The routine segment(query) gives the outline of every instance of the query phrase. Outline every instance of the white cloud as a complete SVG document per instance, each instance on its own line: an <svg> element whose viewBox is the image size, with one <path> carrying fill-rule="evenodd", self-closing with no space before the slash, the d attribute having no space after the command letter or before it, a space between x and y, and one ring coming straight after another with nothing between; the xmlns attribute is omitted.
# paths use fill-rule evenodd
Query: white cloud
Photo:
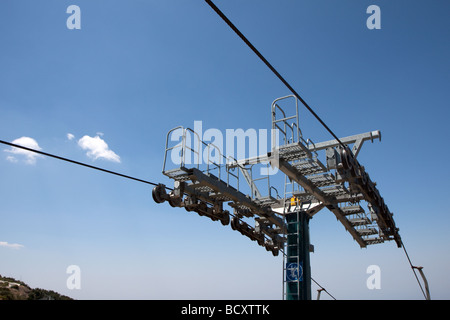
<svg viewBox="0 0 450 320"><path fill-rule="evenodd" d="M6 157L8 161L16 163L18 161L17 157L24 157L25 163L30 164L35 164L37 158L42 156L36 153L15 147L11 147L10 149L6 149L3 151L13 154ZM39 151L42 150L34 139L29 137L21 137L11 142L14 144L20 145L22 146Z"/></svg>
<svg viewBox="0 0 450 320"><path fill-rule="evenodd" d="M69 140L73 140L75 136L73 134L69 133L67 133L67 139Z"/></svg>
<svg viewBox="0 0 450 320"><path fill-rule="evenodd" d="M120 157L116 153L109 149L108 145L103 139L98 136L92 137L86 135L79 139L78 144L83 150L87 150L87 156L95 160L101 158L111 161L120 163Z"/></svg>
<svg viewBox="0 0 450 320"><path fill-rule="evenodd" d="M23 245L19 244L11 244L7 242L4 242L0 241L0 247L5 247L13 249L19 249L24 247Z"/></svg>
<svg viewBox="0 0 450 320"><path fill-rule="evenodd" d="M15 157L11 156L7 156L6 159L11 162L13 163L17 163L18 161Z"/></svg>

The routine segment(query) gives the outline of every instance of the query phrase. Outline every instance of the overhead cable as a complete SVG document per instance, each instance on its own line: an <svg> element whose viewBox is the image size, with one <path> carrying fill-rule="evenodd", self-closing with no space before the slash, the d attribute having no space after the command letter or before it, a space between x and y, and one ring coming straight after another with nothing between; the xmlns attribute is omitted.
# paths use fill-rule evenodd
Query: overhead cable
<svg viewBox="0 0 450 320"><path fill-rule="evenodd" d="M16 144L1 140L0 139L0 143L16 148L19 148L28 151L32 152L49 157L75 164L93 169L111 174L125 178L144 183L156 186L159 184L130 176L116 172L91 165L70 159L59 156L30 148ZM172 190L172 189L166 187L167 189Z"/></svg>
<svg viewBox="0 0 450 320"><path fill-rule="evenodd" d="M210 7L224 20L227 24L247 45L264 63L279 79L296 97L307 109L322 125L336 140L341 146L345 148L345 146L335 134L316 113L297 92L281 75L269 62L239 30L225 15L211 0L205 0Z"/></svg>

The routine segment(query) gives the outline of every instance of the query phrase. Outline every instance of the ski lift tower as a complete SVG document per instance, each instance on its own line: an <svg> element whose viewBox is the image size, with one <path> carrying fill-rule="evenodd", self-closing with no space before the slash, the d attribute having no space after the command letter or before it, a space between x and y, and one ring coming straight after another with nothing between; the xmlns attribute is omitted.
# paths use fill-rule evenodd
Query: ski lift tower
<svg viewBox="0 0 450 320"><path fill-rule="evenodd" d="M272 149L267 154L252 158L238 160L223 156L222 151L214 144L201 141L199 134L190 128L176 127L167 133L163 170L163 174L174 180L174 189L167 194L165 185L161 184L152 190L153 199L158 203L168 201L172 207L181 207L220 222L256 242L275 256L283 252L283 300L311 300L311 284L310 253L312 249L309 236L309 220L324 207L332 212L361 248L391 240L401 247L402 243L392 214L365 169L356 159L365 141L381 139L380 131L374 131L334 140L317 143L303 137L299 121L298 99L292 94L275 100L271 105L272 135ZM271 184L269 169L266 176L258 176L253 166L264 164L279 169L284 175L284 196L280 196L276 187ZM169 168L168 154L178 156L175 167ZM224 208L225 202L232 208L233 214ZM207 158L202 164L199 158L206 154ZM267 190L258 187L262 180ZM254 227L248 223L249 218L254 220ZM173 146L170 141L179 141ZM180 139L172 139L174 134ZM244 189L246 184L249 195Z"/></svg>

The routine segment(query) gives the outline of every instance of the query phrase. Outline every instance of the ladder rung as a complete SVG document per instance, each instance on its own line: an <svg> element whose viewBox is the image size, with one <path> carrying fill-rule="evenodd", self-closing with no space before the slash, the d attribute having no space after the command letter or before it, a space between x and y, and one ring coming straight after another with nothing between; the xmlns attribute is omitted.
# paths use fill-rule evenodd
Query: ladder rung
<svg viewBox="0 0 450 320"><path fill-rule="evenodd" d="M301 174L306 175L310 175L312 174L325 172L327 171L325 166L317 159L313 160L314 159L308 159L301 161L292 163L292 164Z"/></svg>
<svg viewBox="0 0 450 320"><path fill-rule="evenodd" d="M354 226L358 226L371 224L371 221L367 218L355 218L351 219L348 219L350 223Z"/></svg>
<svg viewBox="0 0 450 320"><path fill-rule="evenodd" d="M346 215L362 213L365 213L365 210L359 205L355 205L351 206L348 206L339 208L344 212L345 216Z"/></svg>
<svg viewBox="0 0 450 320"><path fill-rule="evenodd" d="M371 235L376 234L378 233L376 229L374 228L365 228L363 229L358 229L356 230L359 234L364 236L365 235Z"/></svg>

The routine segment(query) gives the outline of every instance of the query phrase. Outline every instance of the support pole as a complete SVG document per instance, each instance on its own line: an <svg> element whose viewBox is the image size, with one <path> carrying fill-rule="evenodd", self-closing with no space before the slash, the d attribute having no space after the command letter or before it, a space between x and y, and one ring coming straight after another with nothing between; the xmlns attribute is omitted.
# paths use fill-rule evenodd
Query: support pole
<svg viewBox="0 0 450 320"><path fill-rule="evenodd" d="M285 274L285 280L286 300L311 300L311 283L310 260L310 251L309 224L310 216L304 211L298 211L286 214L287 232L286 257Z"/></svg>
<svg viewBox="0 0 450 320"><path fill-rule="evenodd" d="M419 266L420 267L414 266L411 267L414 269L418 269L419 272L422 277L423 281L425 285L425 287L426 297L425 295L426 300L431 300L430 295L429 287L427 279L425 276L424 272L422 271L423 267Z"/></svg>

